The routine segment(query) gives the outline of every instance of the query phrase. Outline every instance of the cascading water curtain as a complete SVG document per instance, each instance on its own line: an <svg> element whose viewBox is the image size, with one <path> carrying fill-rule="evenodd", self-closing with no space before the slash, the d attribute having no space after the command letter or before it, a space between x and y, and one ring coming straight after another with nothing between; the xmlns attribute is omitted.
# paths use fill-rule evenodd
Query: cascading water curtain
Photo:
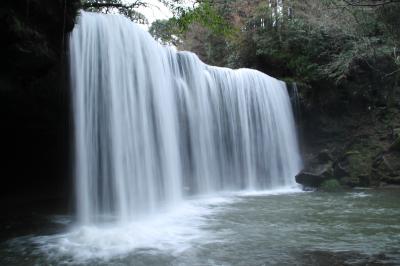
<svg viewBox="0 0 400 266"><path fill-rule="evenodd" d="M188 196L226 191L275 189L294 185L294 175L299 171L301 164L292 111L285 84L258 71L246 69L234 70L209 66L203 63L192 53L176 51L158 44L149 34L127 19L118 15L104 15L82 12L70 39L70 59L76 144L75 164L78 216L81 223L94 223L111 218L120 221L128 221L178 203Z"/></svg>

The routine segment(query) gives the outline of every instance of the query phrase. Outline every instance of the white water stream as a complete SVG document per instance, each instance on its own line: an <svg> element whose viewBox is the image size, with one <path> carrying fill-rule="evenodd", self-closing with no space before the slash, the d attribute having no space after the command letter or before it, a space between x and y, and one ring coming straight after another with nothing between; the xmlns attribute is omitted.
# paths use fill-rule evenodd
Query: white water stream
<svg viewBox="0 0 400 266"><path fill-rule="evenodd" d="M188 52L178 52L172 48L160 46L149 34L127 19L118 15L104 15L82 12L70 39L70 64L75 136L75 155L76 199L78 226L66 235L47 241L61 247L60 253L64 252L80 258L103 258L118 255L139 248L161 248L167 246L179 251L193 239L200 237L204 232L199 229L210 210L209 203L230 192L286 190L295 187L294 175L301 169L301 163L291 105L285 83L255 70L245 69L234 70L209 66L200 61L196 55Z"/></svg>
<svg viewBox="0 0 400 266"><path fill-rule="evenodd" d="M70 39L70 55L76 143L76 167L77 209L80 223L91 224L110 219L115 219L120 222L129 222L179 204L188 196L213 194L220 191L267 190L293 186L295 174L299 171L301 162L289 97L284 83L255 70L245 69L234 70L209 66L201 62L194 54L160 46L149 34L127 19L118 15L102 15L82 12Z"/></svg>

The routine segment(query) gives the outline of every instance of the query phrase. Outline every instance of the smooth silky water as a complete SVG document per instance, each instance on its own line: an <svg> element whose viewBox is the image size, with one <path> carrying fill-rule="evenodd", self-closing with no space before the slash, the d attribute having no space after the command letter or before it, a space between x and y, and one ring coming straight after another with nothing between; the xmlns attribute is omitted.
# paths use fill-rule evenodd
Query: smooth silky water
<svg viewBox="0 0 400 266"><path fill-rule="evenodd" d="M247 69L233 70L205 65L194 54L163 47L153 40L150 35L125 18L115 15L109 16L82 12L70 39L71 84L73 108L75 153L76 215L43 218L43 230L32 231L32 235L7 240L1 244L1 265L85 264L90 265L232 265L307 264L315 259L315 252L353 252L345 256L356 257L385 253L377 259L398 263L399 231L399 194L394 191L370 191L327 194L301 192L294 181L294 176L302 168L292 110L285 83L257 71ZM64 229L57 233L46 231L56 223Z"/></svg>
<svg viewBox="0 0 400 266"><path fill-rule="evenodd" d="M295 187L294 176L302 168L291 105L285 83L255 70L245 69L234 70L209 66L200 61L196 55L188 52L180 52L168 47L163 47L137 25L122 16L109 16L82 12L70 40L71 80L75 129L75 167L78 219L81 224L90 225L113 221L120 223L127 223L154 215L162 211L175 209L189 197L202 195L206 196L225 191L258 190L268 190Z"/></svg>

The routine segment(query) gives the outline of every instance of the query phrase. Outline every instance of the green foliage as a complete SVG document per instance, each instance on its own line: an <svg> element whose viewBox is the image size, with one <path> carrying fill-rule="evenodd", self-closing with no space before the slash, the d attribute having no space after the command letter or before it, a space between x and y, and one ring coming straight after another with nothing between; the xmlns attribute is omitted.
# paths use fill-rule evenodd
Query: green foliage
<svg viewBox="0 0 400 266"><path fill-rule="evenodd" d="M209 1L205 1L200 3L196 8L182 12L179 17L171 19L175 21L181 31L183 32L187 31L192 23L198 23L208 29L214 33L219 34L226 34L230 33L230 28L228 23L220 16L215 8L213 8Z"/></svg>
<svg viewBox="0 0 400 266"><path fill-rule="evenodd" d="M176 38L182 38L184 34L188 32L191 26L196 23L206 28L212 33L227 36L233 31L229 24L218 12L211 4L208 0L200 2L195 8L186 8L180 5L172 5L175 4L180 3L180 1L172 1L172 3L167 1L162 1L166 4L174 11L175 16L167 21L157 21L151 26L150 31L151 35L163 43L176 43Z"/></svg>
<svg viewBox="0 0 400 266"><path fill-rule="evenodd" d="M168 45L173 45L177 46L181 43L178 36L180 36L180 32L174 20L155 20L157 21L153 22L149 29L149 33L158 41L163 44Z"/></svg>
<svg viewBox="0 0 400 266"><path fill-rule="evenodd" d="M229 24L218 12L212 5L210 0L202 0L194 1L192 6L185 5L185 0L160 0L158 1L170 8L174 15L174 17L166 21L158 20L151 27L150 32L154 37L163 43L170 44L174 44L178 41L177 37L188 31L190 26L194 23L197 23L208 29L215 34L221 34L225 36L231 33L231 28ZM144 15L137 11L137 7L148 7L148 2L144 0L138 0L130 4L120 0L83 0L82 5L85 10L94 12L111 13L119 13L126 16L132 20L139 23L147 23L147 20Z"/></svg>
<svg viewBox="0 0 400 266"><path fill-rule="evenodd" d="M334 179L328 179L330 180L326 180L320 185L319 189L326 192L336 192L341 190L342 188L338 180Z"/></svg>
<svg viewBox="0 0 400 266"><path fill-rule="evenodd" d="M310 83L326 80L339 84L344 83L362 61L367 65L371 65L370 69L383 77L388 74L387 69L379 69L379 66L374 66L376 61L390 57L394 59L393 64L399 64L400 59L395 38L398 42L399 26L399 18L393 10L398 10L400 5L393 5L390 9L383 7L376 9L370 9L345 6L343 1L316 1L308 0L303 3L292 1L286 1L295 15L286 13L282 11L277 13L275 8L263 1L255 3L253 12L244 17L243 24L236 27L236 31L232 30L234 37L219 37L224 39L221 44L226 46L230 52L225 61L228 66L239 67L237 66L257 67L261 59L265 65L272 64L281 68L279 75L283 79L286 74L301 82ZM233 5L240 1L232 1L227 4L213 5L220 13L232 15ZM389 70L395 71L394 66L388 66ZM315 9L307 10L310 6Z"/></svg>
<svg viewBox="0 0 400 266"><path fill-rule="evenodd" d="M139 23L144 24L148 24L147 18L141 13L137 11L137 8L142 7L148 5L146 1L142 1L140 0L136 1L131 4L125 2L121 0L82 0L82 6L84 10L92 12L111 13L119 13L127 17L133 21Z"/></svg>

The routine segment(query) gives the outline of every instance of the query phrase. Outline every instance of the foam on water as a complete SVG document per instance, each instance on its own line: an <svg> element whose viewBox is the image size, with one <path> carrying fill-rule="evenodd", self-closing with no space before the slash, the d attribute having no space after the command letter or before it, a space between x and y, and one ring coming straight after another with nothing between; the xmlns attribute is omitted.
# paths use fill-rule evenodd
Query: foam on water
<svg viewBox="0 0 400 266"><path fill-rule="evenodd" d="M351 193L347 196L345 197L360 198L370 197L371 195L366 192L353 192Z"/></svg>
<svg viewBox="0 0 400 266"><path fill-rule="evenodd" d="M21 243L32 242L38 247L40 251L46 254L48 258L69 260L75 263L83 263L93 260L99 260L106 261L117 256L124 256L136 250L141 250L148 253L167 252L172 255L177 255L192 247L193 241L212 241L212 234L205 229L208 219L213 215L223 210L224 206L240 200L232 194L229 196L225 195L221 197L205 197L188 200L183 203L172 210L145 218L129 223L75 226L68 233L48 236L41 236L30 238L29 241L21 238Z"/></svg>
<svg viewBox="0 0 400 266"><path fill-rule="evenodd" d="M230 205L243 200L247 197L260 196L271 196L300 193L300 189L294 188L263 191L223 192L220 196L206 197L197 197L186 201L173 209L143 218L131 223L114 223L98 225L84 225L76 226L64 234L28 238L20 238L20 247L29 242L34 243L48 258L60 261L69 261L73 263L86 263L95 260L107 261L119 256L126 256L133 252L138 251L149 253L165 253L176 256L192 248L194 243L211 243L222 239L213 239L217 236L216 232L208 230L207 225L214 216L228 209Z"/></svg>
<svg viewBox="0 0 400 266"><path fill-rule="evenodd" d="M249 196L272 196L290 194L301 193L305 193L305 191L300 187L302 186L293 186L291 187L287 187L279 188L271 190L248 190L234 193L237 194L235 195L248 197Z"/></svg>
<svg viewBox="0 0 400 266"><path fill-rule="evenodd" d="M399 194L394 190L368 190L369 198L353 198L352 192L334 193L297 193L284 195L244 196L240 193L208 198L202 197L188 200L175 214L161 213L160 217L149 217L146 223L127 225L121 227L93 226L81 226L74 228L69 233L55 236L39 237L26 236L10 241L7 246L0 242L0 265L126 265L143 266L180 265L188 266L221 265L310 265L314 259L323 259L338 255L337 251L347 251L352 262L367 263L371 261L387 265L400 265L399 242L399 219L400 215ZM310 258L303 257L310 252L316 255ZM366 259L357 260L357 254Z"/></svg>

